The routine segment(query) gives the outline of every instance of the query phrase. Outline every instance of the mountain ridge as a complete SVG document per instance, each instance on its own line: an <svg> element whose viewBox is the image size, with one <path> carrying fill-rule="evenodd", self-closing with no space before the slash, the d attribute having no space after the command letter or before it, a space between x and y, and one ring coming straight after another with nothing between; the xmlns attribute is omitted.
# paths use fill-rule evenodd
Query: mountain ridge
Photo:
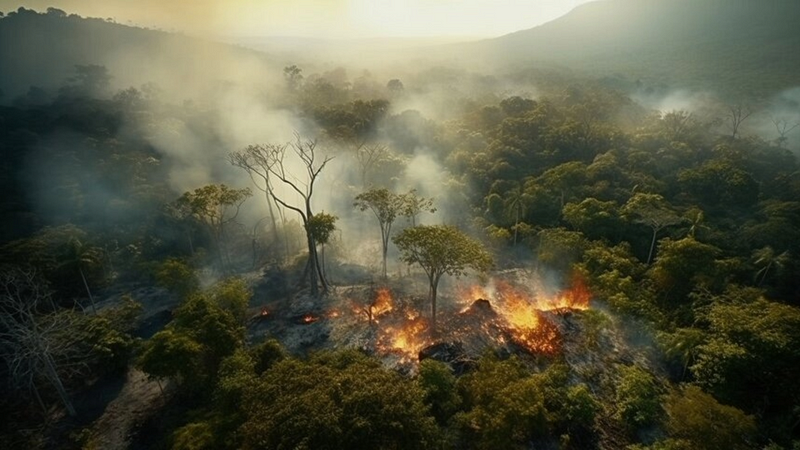
<svg viewBox="0 0 800 450"><path fill-rule="evenodd" d="M800 3L784 0L748 1L692 0L603 0L581 5L564 16L536 27L494 38L452 47L456 52L483 59L491 64L518 68L540 64L560 65L603 75L623 74L632 79L643 79L696 88L708 88L719 82L719 89L731 91L749 90L758 96L800 84L800 33L796 25L800 20ZM766 82L762 88L756 85L762 81Z"/></svg>

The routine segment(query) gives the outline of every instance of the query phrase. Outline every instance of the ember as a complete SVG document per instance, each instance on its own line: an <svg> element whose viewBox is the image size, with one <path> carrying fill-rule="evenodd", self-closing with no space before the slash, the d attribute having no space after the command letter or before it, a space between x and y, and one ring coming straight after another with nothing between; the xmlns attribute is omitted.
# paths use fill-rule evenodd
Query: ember
<svg viewBox="0 0 800 450"><path fill-rule="evenodd" d="M310 324L318 321L319 319L320 318L311 314L306 314L302 317L301 322L304 324Z"/></svg>

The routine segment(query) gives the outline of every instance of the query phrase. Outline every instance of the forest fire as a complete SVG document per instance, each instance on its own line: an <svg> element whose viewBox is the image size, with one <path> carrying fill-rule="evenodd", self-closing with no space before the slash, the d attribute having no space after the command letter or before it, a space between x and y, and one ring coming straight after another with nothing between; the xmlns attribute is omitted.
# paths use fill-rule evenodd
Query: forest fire
<svg viewBox="0 0 800 450"><path fill-rule="evenodd" d="M569 289L550 295L544 294L532 278L526 275L512 277L497 278L485 284L466 285L455 289L454 295L456 303L464 306L456 313L442 310L435 334L426 309L427 303L422 303L386 287L374 288L356 288L346 294L341 305L332 308L321 316L335 329L336 340L367 348L383 356L390 356L400 364L416 364L421 352L435 344L451 342L462 343L470 353L479 354L485 347L514 345L518 349L530 354L551 355L561 350L561 335L557 318L551 313L562 314L572 310L588 309L590 294L580 279L574 279ZM320 318L306 314L302 323L307 324L315 322Z"/></svg>
<svg viewBox="0 0 800 450"><path fill-rule="evenodd" d="M467 311L478 300L489 302L491 306L505 322L514 342L532 353L545 354L553 354L559 351L561 338L558 327L542 313L549 310L559 312L571 310L584 310L588 308L591 295L582 279L574 277L570 288L553 296L533 295L505 280L495 280L486 287L474 285L466 289L462 289L461 302L467 305L461 312Z"/></svg>

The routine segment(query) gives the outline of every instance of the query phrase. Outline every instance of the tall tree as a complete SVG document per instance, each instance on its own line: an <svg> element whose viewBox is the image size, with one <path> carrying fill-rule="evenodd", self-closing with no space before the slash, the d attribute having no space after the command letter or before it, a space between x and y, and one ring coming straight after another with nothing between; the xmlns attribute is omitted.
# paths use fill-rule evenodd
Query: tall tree
<svg viewBox="0 0 800 450"><path fill-rule="evenodd" d="M388 244L392 226L398 214L402 213L405 204L402 196L394 193L385 188L374 188L356 196L354 206L361 211L371 210L378 221L381 233L382 265L382 277L387 278L387 264Z"/></svg>
<svg viewBox="0 0 800 450"><path fill-rule="evenodd" d="M183 194L176 202L177 207L189 213L205 227L216 247L220 270L226 271L227 250L225 246L225 227L238 216L241 205L252 195L249 188L239 189L233 189L223 184L210 184Z"/></svg>
<svg viewBox="0 0 800 450"><path fill-rule="evenodd" d="M436 311L438 283L444 274L459 277L468 269L479 271L486 271L492 266L492 258L482 245L453 226L439 225L437 226L419 226L406 229L392 239L401 252L403 261L409 264L419 264L428 276L429 282L429 298L432 310L432 331L436 333Z"/></svg>
<svg viewBox="0 0 800 450"><path fill-rule="evenodd" d="M726 120L731 131L731 138L735 139L739 133L742 125L754 112L749 106L740 103L728 106L728 112L726 118Z"/></svg>
<svg viewBox="0 0 800 450"><path fill-rule="evenodd" d="M789 252L787 251L777 254L771 246L766 246L762 248L754 251L752 256L754 264L760 267L756 274L757 286L761 286L766 279L770 270L774 267L780 269L789 263L790 259Z"/></svg>
<svg viewBox="0 0 800 450"><path fill-rule="evenodd" d="M229 153L229 162L233 165L242 169L247 172L256 188L264 193L269 215L271 222L271 226L274 239L278 239L278 232L276 215L273 206L273 203L280 213L279 206L271 196L270 193L272 189L269 170L270 160L270 153L267 147L259 145L249 145L243 151L233 152Z"/></svg>
<svg viewBox="0 0 800 450"><path fill-rule="evenodd" d="M285 145L268 144L263 146L267 169L270 177L290 192L282 196L278 195L271 182L268 186L268 191L273 200L287 209L294 211L301 217L305 231L308 250L308 259L306 267L307 279L310 285L312 295L318 295L320 284L323 292L327 294L328 286L319 266L315 239L309 227L309 220L313 217L312 202L315 184L318 180L321 172L333 157L320 155L316 140L303 140L299 134L295 134L295 141ZM287 151L289 147L305 172L304 176L294 172L290 168L294 163L288 158ZM300 197L301 204L297 205L292 202L292 196Z"/></svg>
<svg viewBox="0 0 800 450"><path fill-rule="evenodd" d="M636 193L629 199L623 207L623 213L631 220L635 223L645 225L651 228L653 232L650 248L647 260L647 264L651 263L654 253L656 240L658 232L667 227L681 223L684 219L679 216L662 196L657 194Z"/></svg>
<svg viewBox="0 0 800 450"><path fill-rule="evenodd" d="M96 307L92 293L86 277L86 271L97 267L102 264L102 250L101 248L82 243L77 237L73 237L65 244L65 248L61 265L66 266L74 267L80 276L84 287L88 296L93 313L97 314Z"/></svg>
<svg viewBox="0 0 800 450"><path fill-rule="evenodd" d="M315 242L321 246L321 273L327 280L327 276L325 264L325 246L329 241L332 234L336 228L335 223L339 217L323 212L314 215L310 218L308 226L312 235L313 235Z"/></svg>
<svg viewBox="0 0 800 450"><path fill-rule="evenodd" d="M435 213L437 209L433 205L433 199L422 197L417 194L416 189L412 189L407 193L401 195L402 205L401 214L411 222L411 227L417 226L416 219L419 214L423 212Z"/></svg>
<svg viewBox="0 0 800 450"><path fill-rule="evenodd" d="M514 226L513 243L515 247L518 242L518 238L521 219L526 214L527 205L530 201L530 197L526 192L523 186L519 183L515 183L514 187L506 193L505 205L506 211L514 221Z"/></svg>

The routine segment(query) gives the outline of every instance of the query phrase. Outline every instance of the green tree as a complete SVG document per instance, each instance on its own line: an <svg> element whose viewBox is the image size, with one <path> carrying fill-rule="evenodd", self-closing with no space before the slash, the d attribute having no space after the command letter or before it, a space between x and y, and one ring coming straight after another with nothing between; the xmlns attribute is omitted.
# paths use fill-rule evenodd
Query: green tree
<svg viewBox="0 0 800 450"><path fill-rule="evenodd" d="M661 196L657 194L636 193L625 204L622 209L624 214L634 223L645 225L649 227L653 232L648 257L646 262L649 266L653 258L656 240L658 232L667 227L681 223L683 219L675 213L670 204Z"/></svg>
<svg viewBox="0 0 800 450"><path fill-rule="evenodd" d="M435 213L437 209L433 205L433 199L422 197L417 194L416 189L412 189L407 194L401 194L402 207L400 213L400 214L408 219L412 227L417 226L416 219L422 212Z"/></svg>
<svg viewBox="0 0 800 450"><path fill-rule="evenodd" d="M616 387L616 399L615 403L616 409L615 417L627 427L633 430L656 423L662 412L660 397L661 392L655 378L648 372L636 366L619 366L620 377Z"/></svg>
<svg viewBox="0 0 800 450"><path fill-rule="evenodd" d="M387 265L388 245L391 234L391 228L398 215L402 213L405 206L403 197L390 191L385 188L374 188L356 196L354 206L361 211L371 210L378 221L381 234L382 264L382 274L383 278L387 278Z"/></svg>
<svg viewBox="0 0 800 450"><path fill-rule="evenodd" d="M85 275L86 271L93 270L102 265L102 250L98 247L87 245L81 242L77 237L72 237L66 244L61 256L61 267L69 266L74 268L79 274L89 299L93 313L97 315L97 312L93 296Z"/></svg>
<svg viewBox="0 0 800 450"><path fill-rule="evenodd" d="M183 194L175 203L178 209L185 211L201 223L206 229L216 248L220 270L226 271L226 262L230 259L225 246L225 227L237 218L241 205L252 195L249 188L239 189L233 189L223 184L210 184Z"/></svg>
<svg viewBox="0 0 800 450"><path fill-rule="evenodd" d="M756 426L754 417L746 415L739 409L721 404L709 394L705 393L697 386L686 385L670 392L664 403L664 407L667 417L666 423L667 429L672 437L687 441L691 444L691 448L706 450L726 449L737 450L753 449Z"/></svg>
<svg viewBox="0 0 800 450"><path fill-rule="evenodd" d="M662 292L664 298L674 302L669 307L674 307L676 302L682 302L692 290L698 287L713 287L718 275L716 257L720 254L720 250L713 246L699 242L689 236L679 240L663 239L659 244L659 255L648 271L648 276Z"/></svg>
<svg viewBox="0 0 800 450"><path fill-rule="evenodd" d="M321 276L326 278L325 261L325 247L336 228L335 222L339 219L337 216L332 215L322 212L313 215L309 219L307 226L314 239L317 244L321 245Z"/></svg>
<svg viewBox="0 0 800 450"><path fill-rule="evenodd" d="M591 197L585 199L579 203L568 203L563 207L562 214L563 219L568 223L576 230L581 232L586 236L593 239L604 238L614 240L619 234L622 224L619 217L619 209L617 204L613 201L604 202Z"/></svg>
<svg viewBox="0 0 800 450"><path fill-rule="evenodd" d="M419 264L428 276L429 284L429 298L432 309L432 331L436 333L436 309L438 284L443 274L459 277L468 269L487 271L492 266L492 258L482 245L453 226L419 226L406 229L392 239L402 254L402 260L408 264Z"/></svg>
<svg viewBox="0 0 800 450"><path fill-rule="evenodd" d="M145 342L137 364L148 374L156 378L173 378L188 391L197 394L208 393L208 389L214 385L221 361L243 345L244 339L244 328L241 323L250 293L237 278L221 282L208 291L195 293L189 296L175 311L173 321Z"/></svg>
<svg viewBox="0 0 800 450"><path fill-rule="evenodd" d="M757 281L757 286L761 286L763 284L772 268L781 269L789 263L790 259L788 250L778 254L769 245L762 248L755 250L752 255L753 263L760 268L756 273L755 277Z"/></svg>
<svg viewBox="0 0 800 450"><path fill-rule="evenodd" d="M199 281L193 270L184 260L176 258L168 258L156 268L155 276L157 284L171 291L183 298L199 289Z"/></svg>
<svg viewBox="0 0 800 450"><path fill-rule="evenodd" d="M447 424L450 419L458 410L461 404L461 400L456 389L456 384L457 380L449 366L441 362L429 359L420 362L419 370L417 381L425 394L425 402L430 408L431 412L439 424L443 426Z"/></svg>
<svg viewBox="0 0 800 450"><path fill-rule="evenodd" d="M518 230L519 232L521 218L526 214L527 205L531 199L521 184L516 183L513 188L506 192L505 206L507 213L510 215L514 222L514 226L513 245L516 246L518 241Z"/></svg>
<svg viewBox="0 0 800 450"><path fill-rule="evenodd" d="M383 368L379 362L360 353L351 350L320 354L305 362L292 359L282 360L262 374L255 386L246 392L244 403L245 421L238 431L243 441L242 449L280 448L331 449L355 448L374 449L423 449L440 447L440 437L434 418L430 416L423 402L424 393L413 381L395 372Z"/></svg>
<svg viewBox="0 0 800 450"><path fill-rule="evenodd" d="M559 208L563 208L567 200L570 193L574 192L576 188L585 184L587 167L584 163L577 161L572 161L557 166L547 170L537 179L537 183L556 193L559 199Z"/></svg>
<svg viewBox="0 0 800 450"><path fill-rule="evenodd" d="M788 413L800 403L800 396L794 386L800 375L800 308L771 301L761 298L754 300L745 292L731 292L715 299L700 320L708 326L708 340L697 348L697 357L690 367L698 384L721 400L749 411L758 411L765 417L778 417Z"/></svg>

